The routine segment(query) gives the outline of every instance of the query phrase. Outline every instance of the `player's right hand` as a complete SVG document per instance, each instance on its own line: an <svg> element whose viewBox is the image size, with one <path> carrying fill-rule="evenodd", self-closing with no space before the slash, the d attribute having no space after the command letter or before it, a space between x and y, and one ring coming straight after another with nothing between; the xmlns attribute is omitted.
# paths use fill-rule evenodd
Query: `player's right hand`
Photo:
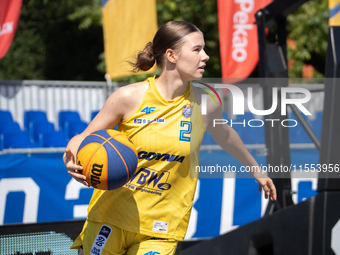
<svg viewBox="0 0 340 255"><path fill-rule="evenodd" d="M66 148L65 152L63 156L63 160L65 165L67 169L68 174L77 181L88 187L90 186L86 180L86 176L81 174L83 167L76 164L74 155L69 148Z"/></svg>

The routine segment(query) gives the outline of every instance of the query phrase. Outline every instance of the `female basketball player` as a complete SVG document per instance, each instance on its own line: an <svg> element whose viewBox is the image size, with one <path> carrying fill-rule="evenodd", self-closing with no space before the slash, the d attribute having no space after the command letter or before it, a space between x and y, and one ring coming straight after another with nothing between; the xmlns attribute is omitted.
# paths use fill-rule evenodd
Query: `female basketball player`
<svg viewBox="0 0 340 255"><path fill-rule="evenodd" d="M95 189L89 207L88 217L82 232L75 242L73 248L83 248L85 254L175 254L177 242L184 239L190 215L197 181L195 168L198 164L199 149L205 130L209 131L221 147L244 165L252 168L251 173L259 185L260 192L264 190L266 198L276 199L276 191L272 180L262 173L257 163L245 147L237 133L229 125L213 125L213 119L222 119L222 107L208 99L206 115L201 115L200 108L202 90L193 87L189 80L200 80L209 57L204 50L205 43L202 32L194 25L181 21L173 21L165 24L159 29L154 38L138 56L134 66L135 70L149 70L156 62L162 71L160 76L120 88L109 97L103 108L83 133L71 139L64 154L64 162L69 174L78 181L87 186L86 178L78 172L83 167L76 165L75 155L83 139L92 132L103 129L111 129L118 125L118 130L126 134L135 143L139 156L138 169L129 184L113 191L104 191ZM150 123L144 120L151 120L156 120Z"/></svg>

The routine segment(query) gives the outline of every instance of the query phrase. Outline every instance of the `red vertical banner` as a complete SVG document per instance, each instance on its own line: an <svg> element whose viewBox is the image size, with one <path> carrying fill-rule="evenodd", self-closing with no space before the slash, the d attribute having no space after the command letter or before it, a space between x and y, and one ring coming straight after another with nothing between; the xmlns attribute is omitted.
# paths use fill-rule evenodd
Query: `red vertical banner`
<svg viewBox="0 0 340 255"><path fill-rule="evenodd" d="M218 20L219 32L220 52L222 72L222 78L247 78L252 73L258 62L258 46L257 27L255 23L255 15L258 10L266 6L272 2L272 0L218 0Z"/></svg>
<svg viewBox="0 0 340 255"><path fill-rule="evenodd" d="M7 53L14 38L15 33L18 23L20 15L22 3L22 0L0 0L0 59Z"/></svg>

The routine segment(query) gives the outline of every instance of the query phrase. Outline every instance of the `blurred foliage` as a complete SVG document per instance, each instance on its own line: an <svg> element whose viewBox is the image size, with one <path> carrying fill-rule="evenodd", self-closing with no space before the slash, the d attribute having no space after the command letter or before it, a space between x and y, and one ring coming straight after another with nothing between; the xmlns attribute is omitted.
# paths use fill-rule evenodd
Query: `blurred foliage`
<svg viewBox="0 0 340 255"><path fill-rule="evenodd" d="M10 49L4 58L0 60L0 79L35 79L58 80L104 80L105 66L105 56L103 42L101 0L24 0L19 23L15 38ZM302 67L306 64L312 65L315 69L315 77L323 77L324 71L327 45L328 23L328 2L321 0L311 0L303 5L295 12L287 17L288 36L291 43L288 49L288 58L293 69L288 73L292 77L302 77ZM204 77L220 77L221 73L217 15L217 0L156 0L159 26L171 20L184 20L195 24L204 33L207 53L210 57ZM123 82L133 82L145 79L149 74L139 74L113 80ZM154 74L159 74L161 70L157 70ZM256 69L252 75L256 75Z"/></svg>
<svg viewBox="0 0 340 255"><path fill-rule="evenodd" d="M196 25L204 34L206 47L205 48L206 53L210 56L210 58L205 69L204 77L221 77L220 53L219 48L219 41L217 21L217 1L205 0L157 0L157 9L158 25L160 26L165 23L172 20L183 20ZM121 82L133 82L146 79L151 74L139 74L137 75L114 79L114 81ZM159 68L154 74L160 74Z"/></svg>
<svg viewBox="0 0 340 255"><path fill-rule="evenodd" d="M5 79L20 80L24 79L69 80L104 80L104 75L96 68L100 61L99 56L103 51L103 43L102 26L92 24L85 30L79 30L79 21L69 19L68 16L75 12L79 6L84 6L92 2L88 0L23 0L23 3L18 27L12 44L8 52L0 61L0 79Z"/></svg>
<svg viewBox="0 0 340 255"><path fill-rule="evenodd" d="M79 29L86 29L90 27L92 25L98 25L102 26L102 15L101 4L101 0L92 0L89 4L82 6L76 7L75 11L69 15L68 14L68 19L73 20L81 20L79 25Z"/></svg>
<svg viewBox="0 0 340 255"><path fill-rule="evenodd" d="M312 0L314 1L309 1L301 6L297 11L287 17L287 22L288 38L296 44L287 47L287 51L288 59L292 59L293 68L290 71L289 75L293 78L302 77L302 67L307 64L311 65L315 68L314 75L315 78L323 77L325 72L325 64L327 48L328 28L329 11L328 10L328 1L320 0Z"/></svg>
<svg viewBox="0 0 340 255"><path fill-rule="evenodd" d="M217 11L217 1L205 0L157 0L157 6L158 22L160 25L172 20L183 20L194 24L203 32L205 39L206 49L205 47L206 52L210 57L204 75L206 77L220 77L221 74L218 28Z"/></svg>

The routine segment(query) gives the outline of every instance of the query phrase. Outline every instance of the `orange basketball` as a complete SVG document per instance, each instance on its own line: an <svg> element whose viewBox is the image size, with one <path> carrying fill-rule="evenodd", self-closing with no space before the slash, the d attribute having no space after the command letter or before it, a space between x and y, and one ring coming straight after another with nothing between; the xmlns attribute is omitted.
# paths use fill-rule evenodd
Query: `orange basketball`
<svg viewBox="0 0 340 255"><path fill-rule="evenodd" d="M82 166L83 168L82 174L86 176L86 180L92 187L104 190L111 190L119 188L129 181L136 171L138 161L136 149L133 143L125 134L115 130L99 130L86 137L80 145L77 154L77 164Z"/></svg>

